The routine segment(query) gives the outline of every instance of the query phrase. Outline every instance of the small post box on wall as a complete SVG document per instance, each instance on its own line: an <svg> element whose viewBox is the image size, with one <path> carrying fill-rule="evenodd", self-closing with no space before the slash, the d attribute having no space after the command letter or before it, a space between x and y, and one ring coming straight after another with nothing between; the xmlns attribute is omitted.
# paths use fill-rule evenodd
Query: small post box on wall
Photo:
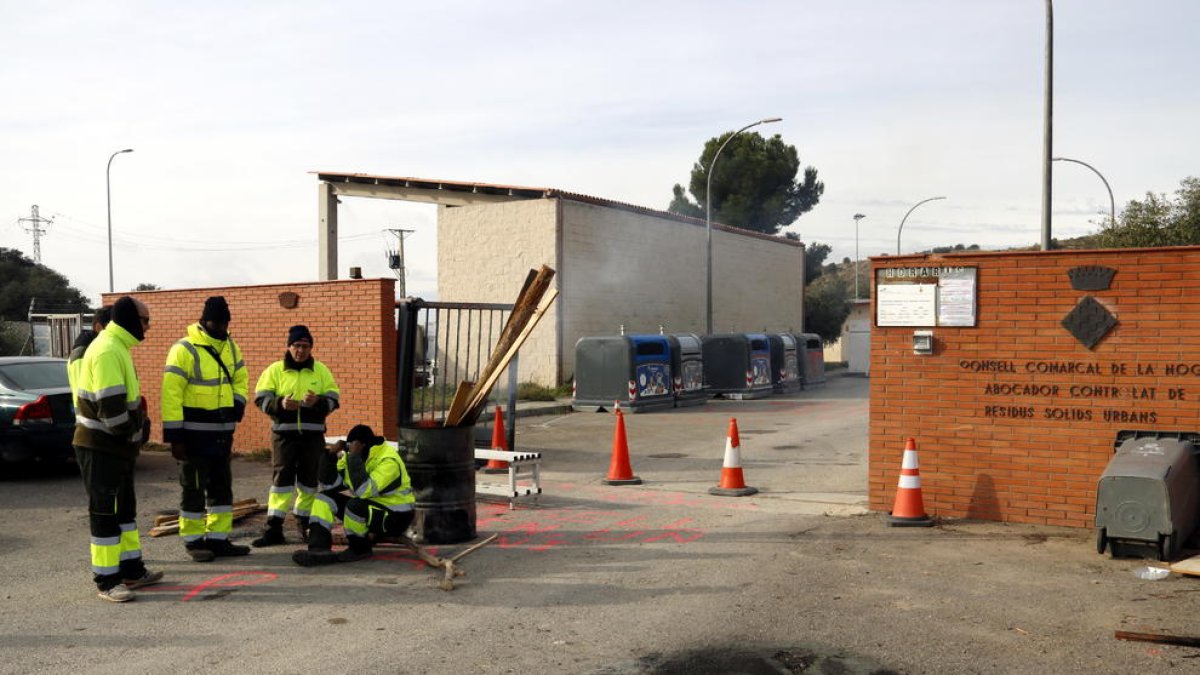
<svg viewBox="0 0 1200 675"><path fill-rule="evenodd" d="M934 351L934 341L933 332L928 330L919 330L913 332L913 350L914 354L923 355L931 355Z"/></svg>

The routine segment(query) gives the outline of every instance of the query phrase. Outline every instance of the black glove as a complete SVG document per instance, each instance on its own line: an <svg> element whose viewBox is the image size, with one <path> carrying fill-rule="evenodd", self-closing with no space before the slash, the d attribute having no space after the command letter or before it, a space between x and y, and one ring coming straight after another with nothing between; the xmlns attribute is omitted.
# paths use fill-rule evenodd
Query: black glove
<svg viewBox="0 0 1200 675"><path fill-rule="evenodd" d="M243 420L245 412L246 404L239 400L235 400L233 405L234 409L234 421L239 423Z"/></svg>

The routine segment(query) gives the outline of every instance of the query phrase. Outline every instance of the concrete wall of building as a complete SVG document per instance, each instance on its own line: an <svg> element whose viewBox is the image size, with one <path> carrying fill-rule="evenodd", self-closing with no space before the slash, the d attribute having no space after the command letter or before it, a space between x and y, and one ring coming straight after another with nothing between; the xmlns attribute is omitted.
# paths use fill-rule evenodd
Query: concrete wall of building
<svg viewBox="0 0 1200 675"><path fill-rule="evenodd" d="M556 244L558 212L557 200L548 199L453 207L440 206L438 210L438 300L448 302L514 303L529 270L548 265L560 273ZM534 381L549 385L555 384L558 377L557 344L557 326L564 299L560 296L521 348L519 358L519 381ZM443 372L454 372L455 361L466 361L466 355L442 354Z"/></svg>
<svg viewBox="0 0 1200 675"><path fill-rule="evenodd" d="M668 332L705 332L705 230L702 224L572 200L546 199L474 206L438 208L438 271L439 299L444 301L513 303L527 270L546 264L556 269L559 299L520 352L520 379L554 385L573 376L575 344L580 337L616 334L623 324L628 333L657 333L661 325ZM714 229L714 328L718 331L800 331L803 314L804 247L788 241Z"/></svg>
<svg viewBox="0 0 1200 675"><path fill-rule="evenodd" d="M396 335L394 317L395 279L370 279L128 293L146 302L152 316L146 339L131 352L152 415L152 441L161 442L161 386L166 353L175 342L186 335L187 326L198 321L206 297L220 295L228 301L232 316L230 332L242 351L248 368L251 400L257 379L266 367L285 355L287 330L294 324L307 324L314 337L314 356L330 368L340 388L342 407L329 418L328 425L333 434L344 435L353 424L364 423L391 439L396 435ZM271 447L269 420L261 411L250 406L235 435L235 450L242 452ZM280 293L296 293L299 302L292 310L281 306ZM104 294L102 302L109 305L123 294Z"/></svg>
<svg viewBox="0 0 1200 675"><path fill-rule="evenodd" d="M871 508L884 512L893 506L906 437L917 440L925 510L931 515L1083 527L1094 524L1097 481L1113 455L1118 430L1197 431L1200 402L1200 247L1107 251L970 254L873 259L873 270L892 267L977 267L977 325L973 327L934 327L935 351L930 356L913 354L913 327L872 327L869 486ZM1117 319L1117 325L1089 350L1060 323L1085 296L1091 296ZM1070 269L1093 264L1117 270L1108 289L1093 291L1074 290L1067 274Z"/></svg>

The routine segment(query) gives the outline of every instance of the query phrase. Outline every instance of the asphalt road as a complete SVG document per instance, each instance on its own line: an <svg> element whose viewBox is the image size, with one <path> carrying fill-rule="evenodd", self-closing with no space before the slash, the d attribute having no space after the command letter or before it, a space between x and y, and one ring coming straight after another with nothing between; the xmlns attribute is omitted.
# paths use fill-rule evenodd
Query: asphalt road
<svg viewBox="0 0 1200 675"><path fill-rule="evenodd" d="M207 564L192 563L175 537L143 538L148 563L168 574L166 583L121 606L96 599L87 568L86 507L78 477L24 473L0 477L0 570L0 672L245 672L552 673L1116 673L1200 670L1199 650L1114 640L1114 629L1196 635L1200 582L1186 577L1144 582L1131 573L1146 561L1114 560L1095 553L1091 531L959 521L927 529L887 529L876 514L865 514L867 381L843 376L822 388L758 401L714 401L700 408L626 416L632 466L644 486L602 486L611 451L613 417L583 412L517 421L518 448L545 453L541 504L509 511L504 504L479 501L479 532L501 538L462 561L468 573L451 593L437 590L438 574L399 549L378 548L374 560L305 570L290 563L291 545ZM177 505L176 463L164 454L147 452L139 462L138 485L144 533L154 513ZM731 416L739 420L746 482L762 491L752 497L726 498L706 494L719 478L725 431ZM235 496L265 498L270 468L263 462L235 463ZM234 525L245 542L257 532L261 519Z"/></svg>

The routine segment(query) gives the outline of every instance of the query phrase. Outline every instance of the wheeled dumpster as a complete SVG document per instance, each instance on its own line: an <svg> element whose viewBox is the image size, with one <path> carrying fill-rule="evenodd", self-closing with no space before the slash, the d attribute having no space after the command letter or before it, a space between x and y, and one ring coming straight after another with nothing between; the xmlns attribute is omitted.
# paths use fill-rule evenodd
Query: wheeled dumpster
<svg viewBox="0 0 1200 675"><path fill-rule="evenodd" d="M709 395L704 384L703 354L700 336L690 333L667 335L671 353L675 407L682 407L705 404Z"/></svg>
<svg viewBox="0 0 1200 675"><path fill-rule="evenodd" d="M792 393L802 389L802 382L798 357L798 340L794 335L787 333L780 334L767 334L768 343L770 348L771 376L774 394Z"/></svg>
<svg viewBox="0 0 1200 675"><path fill-rule="evenodd" d="M1200 500L1200 471L1197 466L1193 434L1167 434L1156 432L1123 432L1118 435L1116 451L1098 482L1096 507L1097 550L1100 554L1108 547L1113 557L1131 556L1154 557L1164 561L1172 560L1196 530Z"/></svg>
<svg viewBox="0 0 1200 675"><path fill-rule="evenodd" d="M826 377L824 359L824 349L819 335L810 333L797 334L798 343L797 347L802 368L803 386L806 388L810 386L826 383Z"/></svg>
<svg viewBox="0 0 1200 675"><path fill-rule="evenodd" d="M588 337L581 338L576 344L575 379L573 409L579 411L595 411L609 409L618 401L623 411L631 413L674 407L670 345L664 335L623 335Z"/></svg>
<svg viewBox="0 0 1200 675"><path fill-rule="evenodd" d="M767 335L760 333L713 334L701 337L704 374L709 393L733 399L753 399L768 396L774 391L771 378L770 353Z"/></svg>

